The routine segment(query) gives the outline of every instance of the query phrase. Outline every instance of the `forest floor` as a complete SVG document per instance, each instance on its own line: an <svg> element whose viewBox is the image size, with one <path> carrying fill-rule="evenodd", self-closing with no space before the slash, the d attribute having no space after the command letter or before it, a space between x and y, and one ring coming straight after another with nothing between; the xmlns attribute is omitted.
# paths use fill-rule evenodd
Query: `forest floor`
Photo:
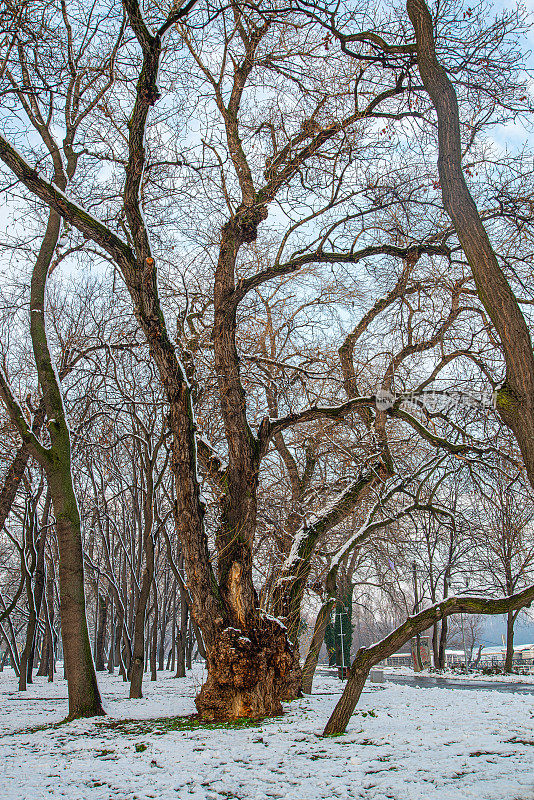
<svg viewBox="0 0 534 800"><path fill-rule="evenodd" d="M319 736L343 686L333 675L320 674L314 686L315 694L289 704L283 717L248 726L200 727L188 717L195 711L193 699L203 677L198 664L190 677L176 680L168 672L160 673L157 682L144 681L145 700L129 701L128 688L117 676L99 675L108 717L60 724L67 711L65 682L61 679L50 685L41 677L24 693L17 693L15 675L8 669L0 674L0 797L4 800L38 800L61 797L70 800L241 800L327 800L331 798L381 800L534 800L534 741L532 696L472 689L459 692L446 688L421 688L391 684L367 686L345 736L325 739Z"/></svg>

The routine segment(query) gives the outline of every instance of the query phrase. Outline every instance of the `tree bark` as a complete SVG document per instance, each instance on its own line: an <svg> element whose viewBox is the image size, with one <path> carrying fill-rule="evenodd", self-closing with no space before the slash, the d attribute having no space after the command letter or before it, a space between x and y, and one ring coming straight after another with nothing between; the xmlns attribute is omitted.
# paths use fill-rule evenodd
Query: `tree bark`
<svg viewBox="0 0 534 800"><path fill-rule="evenodd" d="M447 665L446 660L447 632L448 634L448 622L446 618L442 620L441 625L439 644L439 661L438 663L439 669L445 669Z"/></svg>
<svg viewBox="0 0 534 800"><path fill-rule="evenodd" d="M154 551L151 525L144 530L146 564L143 573L142 582L137 604L134 621L133 648L130 670L130 699L142 699L142 687L145 659L145 643L146 611L153 579L154 563Z"/></svg>
<svg viewBox="0 0 534 800"><path fill-rule="evenodd" d="M168 587L166 579L165 581L163 595L163 601L162 610L160 616L161 620L158 631L157 654L157 660L158 668L161 672L164 670L165 660L165 643L168 618L168 595L167 597Z"/></svg>
<svg viewBox="0 0 534 800"><path fill-rule="evenodd" d="M51 501L50 492L47 490L40 529L40 533L37 548L37 557L35 573L34 597L36 620L40 617L43 596L45 587L46 574L45 561L45 548L47 537L48 523ZM27 672L28 676L28 683L32 683L32 675L35 653L35 639L29 656Z"/></svg>
<svg viewBox="0 0 534 800"><path fill-rule="evenodd" d="M176 666L176 678L186 677L186 656L187 636L189 617L189 610L186 597L186 588L180 585L180 625L177 636L176 657L177 661ZM184 558L181 557L182 563Z"/></svg>
<svg viewBox="0 0 534 800"><path fill-rule="evenodd" d="M514 635L515 611L508 611L507 616L506 645L506 652L504 664L504 673L511 673L513 668L514 646Z"/></svg>
<svg viewBox="0 0 534 800"><path fill-rule="evenodd" d="M479 297L499 336L503 349L506 368L505 382L496 395L496 406L502 420L513 432L520 448L530 482L534 487L534 358L530 333L516 298L500 266L475 203L465 180L462 168L462 152L458 103L454 87L436 55L432 17L424 0L407 0L407 10L415 32L417 48L417 60L421 78L435 108L438 121L438 142L439 146L438 169L444 205L451 219L471 269Z"/></svg>
<svg viewBox="0 0 534 800"><path fill-rule="evenodd" d="M108 611L108 598L104 595L100 593L98 607L98 615L95 652L95 667L96 671L104 671L106 667L104 658L106 631Z"/></svg>
<svg viewBox="0 0 534 800"><path fill-rule="evenodd" d="M329 596L325 602L323 603L317 616L311 641L302 671L302 692L306 694L311 694L312 690L313 680L319 657L320 651L325 638L325 634L328 622L335 604L335 596Z"/></svg>
<svg viewBox="0 0 534 800"><path fill-rule="evenodd" d="M158 639L159 619L158 596L156 581L153 581L154 609L154 613L152 627L152 633L150 645L150 659L151 681L157 681L157 645Z"/></svg>
<svg viewBox="0 0 534 800"><path fill-rule="evenodd" d="M28 623L27 622L25 645L20 657L20 666L19 683L18 687L19 691L26 691L28 679L28 674L29 662L34 643L37 620L34 601L33 592L31 584L31 572L26 576L27 590L27 596L29 612Z"/></svg>

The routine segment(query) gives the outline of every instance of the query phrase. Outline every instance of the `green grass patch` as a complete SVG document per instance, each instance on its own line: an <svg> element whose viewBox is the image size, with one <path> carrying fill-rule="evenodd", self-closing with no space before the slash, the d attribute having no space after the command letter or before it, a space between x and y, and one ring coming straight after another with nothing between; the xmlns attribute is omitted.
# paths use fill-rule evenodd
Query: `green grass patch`
<svg viewBox="0 0 534 800"><path fill-rule="evenodd" d="M57 729L69 723L69 720L65 719L59 722L53 723L45 723L38 725L13 731L7 731L1 734L0 733L0 738L4 738L8 736L31 734L42 732L44 731Z"/></svg>
<svg viewBox="0 0 534 800"><path fill-rule="evenodd" d="M109 730L128 735L163 735L174 732L189 731L200 729L214 730L218 729L225 730L236 730L261 726L268 720L252 720L248 718L240 718L227 722L210 722L203 720L196 715L190 715L182 717L166 717L141 720L130 719L124 720L101 720L96 724L98 731Z"/></svg>
<svg viewBox="0 0 534 800"><path fill-rule="evenodd" d="M164 717L141 720L137 719L116 720L105 717L95 718L94 727L87 728L82 731L69 731L69 736L81 735L86 736L96 736L109 731L117 731L117 733L133 736L155 735L156 736L178 731L192 731L198 729L214 730L218 729L237 730L247 728L257 728L263 725L277 721L277 717L252 720L248 718L239 718L235 720L226 722L209 722L201 719L197 714L181 717ZM65 719L55 723L46 723L10 732L0 733L0 738L7 736L32 734L59 729L69 724L69 720Z"/></svg>

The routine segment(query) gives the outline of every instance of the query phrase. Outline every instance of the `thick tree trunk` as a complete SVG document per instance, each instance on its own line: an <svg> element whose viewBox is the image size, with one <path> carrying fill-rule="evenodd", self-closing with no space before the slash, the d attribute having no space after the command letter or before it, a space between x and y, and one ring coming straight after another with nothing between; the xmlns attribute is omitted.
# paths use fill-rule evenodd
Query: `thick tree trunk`
<svg viewBox="0 0 534 800"><path fill-rule="evenodd" d="M254 437L247 420L245 393L240 378L239 359L235 337L236 322L235 267L237 254L242 244L255 240L257 227L266 214L263 208L248 209L243 207L223 228L219 259L215 275L213 342L221 408L228 448L228 462L224 490L220 498L221 520L216 536L219 585L226 613L216 631L205 640L208 677L195 702L202 717L211 720L227 720L242 716L256 719L282 713L281 700L287 696L288 680L295 664L295 656L287 638L285 626L260 614L252 577L252 549L256 525L258 473L261 454L258 440Z"/></svg>
<svg viewBox="0 0 534 800"><path fill-rule="evenodd" d="M64 468L55 470L53 475L49 474L49 484L54 506L57 533L60 555L59 571L60 607L62 640L69 695L69 718L91 716L104 714L98 688L87 626L85 606L83 557L79 511L72 484L70 466L65 453Z"/></svg>
<svg viewBox="0 0 534 800"><path fill-rule="evenodd" d="M257 719L282 713L281 699L284 695L287 677L294 660L293 652L289 645L284 628L275 619L263 619L261 625L254 629L249 626L246 631L230 627L222 631L215 647L207 651L208 678L195 702L204 719L211 720L229 720L241 717Z"/></svg>
<svg viewBox="0 0 534 800"><path fill-rule="evenodd" d="M169 427L172 433L172 467L176 493L174 516L177 533L182 546L195 622L201 628L207 653L208 680L196 703L201 716L227 718L243 712L256 716L280 711L279 698L291 653L282 628L259 617L252 578L252 541L256 519L256 492L259 464L259 446L246 421L245 395L239 381L236 342L226 336L235 328L235 307L228 308L229 299L233 304L234 265L239 244L254 241L259 222L267 217L265 207L249 197L255 207L241 207L224 231L221 263L233 258L232 272L223 274L218 268L215 280L215 309L214 334L216 367L221 391L221 407L226 429L230 465L226 477L228 491L221 500L222 522L217 542L219 583L213 575L198 484L195 428L190 387L167 330L158 295L157 272L140 206L140 192L145 159L144 139L149 110L158 98L157 77L163 38L148 31L137 1L124 0L124 6L143 53L134 106L129 121L128 158L123 196L125 213L133 248L77 206L29 167L1 136L0 156L29 188L109 252L122 274L160 377L169 407ZM236 70L236 78L242 85L231 101L237 104L254 59L245 70ZM242 148L235 125L227 118L233 148ZM228 633L233 628L244 636L241 642ZM233 348L230 362L225 361L226 346ZM272 701L262 701L260 695L266 692ZM227 667L221 661L221 657L229 658ZM179 10L170 16L177 22Z"/></svg>

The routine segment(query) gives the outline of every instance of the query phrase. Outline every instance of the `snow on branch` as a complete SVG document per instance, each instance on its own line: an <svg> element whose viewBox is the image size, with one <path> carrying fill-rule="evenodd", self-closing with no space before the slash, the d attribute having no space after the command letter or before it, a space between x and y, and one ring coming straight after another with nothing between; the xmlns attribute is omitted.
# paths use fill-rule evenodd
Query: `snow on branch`
<svg viewBox="0 0 534 800"><path fill-rule="evenodd" d="M38 197L81 232L105 250L116 262L120 266L133 265L134 261L133 253L127 244L104 224L78 205L73 199L69 197L56 186L44 179L0 133L0 158L31 193Z"/></svg>
<svg viewBox="0 0 534 800"><path fill-rule="evenodd" d="M33 455L42 463L49 458L49 451L41 443L26 421L21 407L16 399L3 368L0 366L0 396L6 407L11 421L16 428L23 441L31 450Z"/></svg>

